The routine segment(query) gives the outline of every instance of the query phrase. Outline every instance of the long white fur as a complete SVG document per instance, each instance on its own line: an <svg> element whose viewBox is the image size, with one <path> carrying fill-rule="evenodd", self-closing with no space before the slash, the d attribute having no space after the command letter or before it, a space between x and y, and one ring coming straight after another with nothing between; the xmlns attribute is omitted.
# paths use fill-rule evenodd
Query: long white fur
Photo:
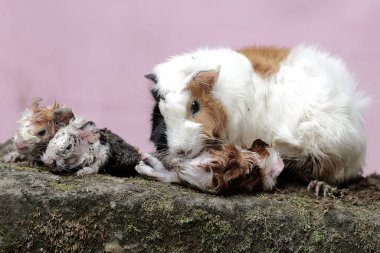
<svg viewBox="0 0 380 253"><path fill-rule="evenodd" d="M279 72L270 79L263 79L252 68L250 61L243 55L227 48L213 49L200 49L193 52L176 56L163 63L156 66L153 71L159 81L155 87L163 98L159 104L160 110L166 122L169 153L175 157L177 151L186 147L193 151L187 157L195 157L202 149L202 126L186 118L186 107L189 97L189 92L186 88L188 81L199 71L221 68L219 78L213 89L213 95L222 102L229 118L227 129L227 142L239 145L250 145L254 140L259 138L277 148L281 152L282 158L303 161L310 155L322 161L322 165L316 174L323 175L323 162L329 162L326 157L333 156L337 162L330 183L337 183L345 181L358 175L364 163L366 146L362 112L369 100L361 93L356 90L356 81L341 60L314 47L302 45L292 49L286 60L281 64Z"/></svg>

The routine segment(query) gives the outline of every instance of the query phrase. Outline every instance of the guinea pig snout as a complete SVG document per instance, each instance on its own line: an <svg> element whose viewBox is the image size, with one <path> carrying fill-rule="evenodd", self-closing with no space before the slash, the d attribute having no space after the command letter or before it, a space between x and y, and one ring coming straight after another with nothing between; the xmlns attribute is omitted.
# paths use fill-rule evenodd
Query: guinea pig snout
<svg viewBox="0 0 380 253"><path fill-rule="evenodd" d="M27 148L27 141L21 140L23 141L19 141L15 143L16 147L18 148L16 149L22 150Z"/></svg>
<svg viewBox="0 0 380 253"><path fill-rule="evenodd" d="M56 167L57 163L55 159L46 159L48 160L44 160L45 164L51 167Z"/></svg>

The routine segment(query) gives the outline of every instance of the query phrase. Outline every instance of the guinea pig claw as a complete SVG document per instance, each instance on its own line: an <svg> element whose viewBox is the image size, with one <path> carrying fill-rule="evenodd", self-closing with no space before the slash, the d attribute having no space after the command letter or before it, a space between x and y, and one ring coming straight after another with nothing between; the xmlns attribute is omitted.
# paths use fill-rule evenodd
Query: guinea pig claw
<svg viewBox="0 0 380 253"><path fill-rule="evenodd" d="M307 188L308 191L313 192L314 192L315 196L318 197L321 195L324 197L326 197L329 193L333 192L333 187L323 181L314 180L310 182Z"/></svg>
<svg viewBox="0 0 380 253"><path fill-rule="evenodd" d="M142 176L148 178L158 181L163 182L174 182L179 183L180 181L177 175L174 171L170 171L165 168L160 166L156 167L152 167L148 165L147 165L142 161L140 161L140 162L135 168L138 173Z"/></svg>
<svg viewBox="0 0 380 253"><path fill-rule="evenodd" d="M161 170L166 170L161 161L152 155L148 153L144 153L142 156L142 161L147 165L156 169Z"/></svg>
<svg viewBox="0 0 380 253"><path fill-rule="evenodd" d="M12 151L14 152L11 152L5 155L2 159L3 162L8 163L13 163L17 161L20 158L20 154L16 151Z"/></svg>
<svg viewBox="0 0 380 253"><path fill-rule="evenodd" d="M150 175L152 170L154 169L148 165L143 162L145 161L140 161L139 164L138 163L135 167L135 170L141 175L146 176Z"/></svg>
<svg viewBox="0 0 380 253"><path fill-rule="evenodd" d="M82 177L86 175L95 174L99 171L95 169L90 167L85 167L83 168L78 171L77 171L76 175L80 177Z"/></svg>
<svg viewBox="0 0 380 253"><path fill-rule="evenodd" d="M141 176L154 179L155 180L160 181L159 179L163 177L163 174L159 171L157 171L152 167L146 164L142 161L140 161L140 162L135 168L136 170Z"/></svg>

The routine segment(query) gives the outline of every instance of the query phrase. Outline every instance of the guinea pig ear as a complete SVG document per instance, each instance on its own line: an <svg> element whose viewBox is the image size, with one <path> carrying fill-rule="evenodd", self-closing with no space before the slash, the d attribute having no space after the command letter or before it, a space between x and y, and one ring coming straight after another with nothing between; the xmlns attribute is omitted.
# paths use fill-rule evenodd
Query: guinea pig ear
<svg viewBox="0 0 380 253"><path fill-rule="evenodd" d="M70 120L74 118L74 115L71 109L69 108L58 108L53 111L53 120L55 124L64 126L65 125L69 124Z"/></svg>
<svg viewBox="0 0 380 253"><path fill-rule="evenodd" d="M156 84L157 84L158 80L157 81L157 76L155 74L152 73L144 75L144 77L152 81Z"/></svg>
<svg viewBox="0 0 380 253"><path fill-rule="evenodd" d="M193 79L195 82L208 85L212 87L217 81L219 77L220 71L220 66L218 66L216 70L201 71L196 74L193 78Z"/></svg>
<svg viewBox="0 0 380 253"><path fill-rule="evenodd" d="M69 126L77 130L86 130L90 127L94 128L96 127L94 122L85 120L83 117L75 117L70 120Z"/></svg>
<svg viewBox="0 0 380 253"><path fill-rule="evenodd" d="M151 92L152 96L156 102L159 102L160 98L160 96L158 90L157 90L153 88L152 90L151 88Z"/></svg>
<svg viewBox="0 0 380 253"><path fill-rule="evenodd" d="M76 136L80 139L89 143L93 143L97 141L99 137L98 129L96 127L95 123L92 121L87 121L78 129L81 131L77 131Z"/></svg>
<svg viewBox="0 0 380 253"><path fill-rule="evenodd" d="M96 129L96 124L92 121L88 121L86 122L80 127L79 128L80 130L87 131L92 131Z"/></svg>
<svg viewBox="0 0 380 253"><path fill-rule="evenodd" d="M249 147L249 150L254 152L261 153L267 149L265 148L269 146L269 145L260 139L256 139L252 144L250 149Z"/></svg>
<svg viewBox="0 0 380 253"><path fill-rule="evenodd" d="M42 100L42 98L34 98L33 97L32 102L30 107L31 109L38 108L40 103Z"/></svg>

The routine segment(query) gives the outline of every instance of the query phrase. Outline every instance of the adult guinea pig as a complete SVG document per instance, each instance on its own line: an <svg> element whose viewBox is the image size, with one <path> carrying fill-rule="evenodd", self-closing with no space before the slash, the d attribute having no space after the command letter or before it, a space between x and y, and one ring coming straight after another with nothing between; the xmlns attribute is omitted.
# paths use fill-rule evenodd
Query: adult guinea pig
<svg viewBox="0 0 380 253"><path fill-rule="evenodd" d="M66 126L74 115L71 109L59 104L55 103L49 106L45 107L40 106L41 98L34 98L30 107L25 110L18 122L18 128L12 140L12 150L2 158L4 162L26 161L29 163L38 163L42 154L45 150L50 140L59 128Z"/></svg>
<svg viewBox="0 0 380 253"><path fill-rule="evenodd" d="M145 76L157 83L152 90L156 103L152 119L152 132L151 139L157 147L167 151L170 156L190 158L195 157L204 149L208 139L218 139L228 143L239 145L248 145L256 139L261 139L279 150L285 162L285 168L294 170L304 179L311 183L309 187L318 191L328 184L338 184L356 177L360 174L364 162L366 146L362 117L362 112L368 102L367 98L356 89L356 81L346 67L343 61L314 47L302 45L294 48L253 47L235 51L227 48L213 49L200 49L193 52L175 56L155 67L152 73Z"/></svg>
<svg viewBox="0 0 380 253"><path fill-rule="evenodd" d="M140 159L140 155L135 148L128 144L117 135L106 129L98 129L94 122L86 120L82 118L76 118L71 120L68 126L61 128L51 140L45 152L42 157L42 161L49 167L52 172L60 173L65 172L75 172L79 176L98 173L100 169L108 173L117 176L128 176L136 173L134 168Z"/></svg>

